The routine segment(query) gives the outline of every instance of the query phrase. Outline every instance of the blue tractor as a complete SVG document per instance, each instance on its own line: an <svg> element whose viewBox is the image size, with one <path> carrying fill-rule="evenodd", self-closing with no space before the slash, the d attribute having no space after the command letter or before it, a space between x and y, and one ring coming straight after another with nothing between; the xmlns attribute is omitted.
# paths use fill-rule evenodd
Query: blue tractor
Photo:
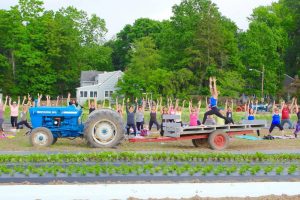
<svg viewBox="0 0 300 200"><path fill-rule="evenodd" d="M96 110L92 112L86 122L83 124L81 120L82 110L77 109L75 106L69 106L67 107L33 107L29 109L33 129L30 135L30 143L34 146L45 147L53 144L60 138L72 138L81 137L86 139L88 144L93 147L114 147L121 143L124 138L125 131L122 118L118 113L110 109L106 109Z"/></svg>

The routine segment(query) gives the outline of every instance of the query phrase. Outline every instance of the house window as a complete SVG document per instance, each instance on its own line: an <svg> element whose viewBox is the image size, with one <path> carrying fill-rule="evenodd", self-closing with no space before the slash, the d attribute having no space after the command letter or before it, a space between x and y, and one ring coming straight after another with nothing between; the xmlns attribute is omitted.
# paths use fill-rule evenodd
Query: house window
<svg viewBox="0 0 300 200"><path fill-rule="evenodd" d="M80 97L83 97L83 91L80 91Z"/></svg>
<svg viewBox="0 0 300 200"><path fill-rule="evenodd" d="M113 91L105 91L105 97L108 98L112 97Z"/></svg>
<svg viewBox="0 0 300 200"><path fill-rule="evenodd" d="M84 91L84 97L87 97L87 91Z"/></svg>
<svg viewBox="0 0 300 200"><path fill-rule="evenodd" d="M94 97L97 97L97 93L98 92L94 91Z"/></svg>
<svg viewBox="0 0 300 200"><path fill-rule="evenodd" d="M90 97L94 97L94 95L93 91L90 91Z"/></svg>

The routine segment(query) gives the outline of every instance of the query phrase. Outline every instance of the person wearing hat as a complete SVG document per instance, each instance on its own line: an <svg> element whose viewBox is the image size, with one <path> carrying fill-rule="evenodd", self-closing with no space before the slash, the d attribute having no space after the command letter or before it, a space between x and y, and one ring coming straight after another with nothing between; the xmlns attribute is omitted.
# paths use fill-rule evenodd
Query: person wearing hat
<svg viewBox="0 0 300 200"><path fill-rule="evenodd" d="M11 96L9 99L10 112L11 120L11 124L13 129L17 127L17 122L19 113L20 97L18 97L18 103L15 101L12 102Z"/></svg>

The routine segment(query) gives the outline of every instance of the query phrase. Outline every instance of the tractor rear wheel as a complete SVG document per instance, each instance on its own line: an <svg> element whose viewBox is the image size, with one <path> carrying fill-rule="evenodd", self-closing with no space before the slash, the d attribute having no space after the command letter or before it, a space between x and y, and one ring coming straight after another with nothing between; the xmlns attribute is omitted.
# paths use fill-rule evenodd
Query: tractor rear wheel
<svg viewBox="0 0 300 200"><path fill-rule="evenodd" d="M49 129L43 127L39 127L32 130L29 139L30 143L32 146L41 147L47 147L53 144L53 140L54 140L52 133Z"/></svg>
<svg viewBox="0 0 300 200"><path fill-rule="evenodd" d="M95 111L89 116L89 117L86 123L85 122L84 132L84 136L90 146L98 148L103 147L114 147L120 144L124 138L125 130L122 118L121 117L118 113L110 109L103 109Z"/></svg>

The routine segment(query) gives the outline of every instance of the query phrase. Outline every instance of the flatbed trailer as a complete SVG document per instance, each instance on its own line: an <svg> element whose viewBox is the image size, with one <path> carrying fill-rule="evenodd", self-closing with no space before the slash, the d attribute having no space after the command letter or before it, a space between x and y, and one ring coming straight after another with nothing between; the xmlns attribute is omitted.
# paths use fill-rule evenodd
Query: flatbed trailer
<svg viewBox="0 0 300 200"><path fill-rule="evenodd" d="M237 135L243 135L250 134L256 131L259 136L259 134L261 129L265 128L267 124L263 121L259 121L245 124L220 125L193 126L189 126L181 127L181 124L173 121L177 118L176 115L167 115L162 119L168 120L174 122L169 122L163 123L162 130L163 128L163 136L156 138L133 138L129 139L129 142L167 142L185 140L192 140L192 142L195 147L199 147L206 143L208 143L211 148L215 150L221 150L226 149L230 141L230 137Z"/></svg>

